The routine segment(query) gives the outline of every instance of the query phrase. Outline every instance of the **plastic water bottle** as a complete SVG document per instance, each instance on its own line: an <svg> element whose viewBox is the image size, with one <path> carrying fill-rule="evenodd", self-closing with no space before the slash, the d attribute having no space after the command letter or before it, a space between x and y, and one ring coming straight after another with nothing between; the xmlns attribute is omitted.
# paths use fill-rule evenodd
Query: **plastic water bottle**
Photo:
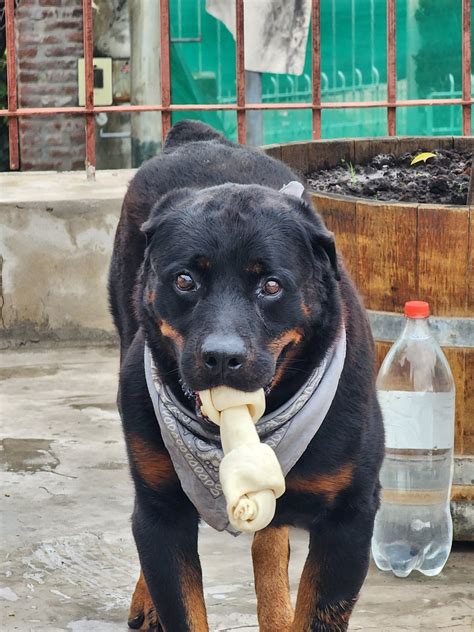
<svg viewBox="0 0 474 632"><path fill-rule="evenodd" d="M382 365L377 380L378 396L384 418L386 451L381 473L382 503L376 518L372 543L372 554L379 569L392 572L399 577L407 577L414 568L429 577L439 574L447 561L452 543L452 521L450 513L450 499L453 463L455 388L451 371L446 357L430 331L428 302L410 301L405 304L406 325L401 335L391 348Z"/></svg>

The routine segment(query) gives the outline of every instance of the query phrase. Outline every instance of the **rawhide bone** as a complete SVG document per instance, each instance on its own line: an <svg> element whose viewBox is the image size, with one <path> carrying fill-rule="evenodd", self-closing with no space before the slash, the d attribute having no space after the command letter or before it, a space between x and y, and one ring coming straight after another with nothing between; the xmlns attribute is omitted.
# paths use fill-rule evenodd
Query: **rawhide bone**
<svg viewBox="0 0 474 632"><path fill-rule="evenodd" d="M220 465L219 476L225 498L227 502L227 511L230 522L234 528L240 531L255 532L267 526L274 517L276 501L285 491L285 481L280 465L272 448L260 441L255 425L265 411L265 397L263 389L253 392L245 392L222 386L199 392L201 403L201 413L220 426L220 434L224 455Z"/></svg>

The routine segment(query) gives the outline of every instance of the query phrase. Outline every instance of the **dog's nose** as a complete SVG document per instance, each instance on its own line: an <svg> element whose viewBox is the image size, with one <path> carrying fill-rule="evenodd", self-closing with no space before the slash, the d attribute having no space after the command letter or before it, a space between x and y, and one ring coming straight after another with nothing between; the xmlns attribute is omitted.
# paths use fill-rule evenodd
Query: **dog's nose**
<svg viewBox="0 0 474 632"><path fill-rule="evenodd" d="M218 375L219 374L224 377L228 374L238 371L244 365L246 349L244 342L239 336L235 335L228 336L212 334L205 339L201 348L203 364L210 373Z"/></svg>

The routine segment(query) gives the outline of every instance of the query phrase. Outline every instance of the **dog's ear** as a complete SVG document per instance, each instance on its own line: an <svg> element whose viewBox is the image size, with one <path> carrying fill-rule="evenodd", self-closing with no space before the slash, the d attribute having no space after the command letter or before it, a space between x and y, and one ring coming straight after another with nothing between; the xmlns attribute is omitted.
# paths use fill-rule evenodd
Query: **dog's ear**
<svg viewBox="0 0 474 632"><path fill-rule="evenodd" d="M188 200L190 192L190 188L174 189L165 195L152 207L148 219L141 225L140 229L145 235L147 244L149 244L153 236L165 223L168 217L174 215L179 217L179 211L180 205L185 204L184 200Z"/></svg>
<svg viewBox="0 0 474 632"><path fill-rule="evenodd" d="M311 242L314 253L316 257L322 250L327 257L330 263L334 273L335 278L338 282L340 278L338 267L336 248L334 234L326 229L324 226L317 228L313 225L310 235Z"/></svg>
<svg viewBox="0 0 474 632"><path fill-rule="evenodd" d="M332 268L336 281L340 280L334 234L327 229L321 217L317 214L309 203L302 199L299 202L298 207L305 234L305 238L309 240L311 249L314 255L317 259L321 259L321 256L326 257Z"/></svg>
<svg viewBox="0 0 474 632"><path fill-rule="evenodd" d="M147 244L149 243L153 235L163 219L159 216L155 215L152 213L148 220L143 223L140 228L141 232L145 234Z"/></svg>

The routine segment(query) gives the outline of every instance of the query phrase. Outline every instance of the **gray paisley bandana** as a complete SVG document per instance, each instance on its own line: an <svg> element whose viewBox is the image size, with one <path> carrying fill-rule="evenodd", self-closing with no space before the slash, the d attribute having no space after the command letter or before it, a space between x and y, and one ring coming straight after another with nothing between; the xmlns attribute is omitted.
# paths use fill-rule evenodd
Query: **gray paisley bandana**
<svg viewBox="0 0 474 632"><path fill-rule="evenodd" d="M147 385L165 445L170 455L183 489L202 517L209 525L219 531L226 530L234 535L240 535L230 524L227 516L226 503L219 480L219 466L223 456L218 426L184 409L167 387L160 382L149 348L145 343L144 361ZM271 414L265 415L257 422L256 427L261 441L269 445L275 452L285 477L299 459L322 424L336 393L346 354L346 334L343 326L335 343L328 351L322 363L316 368L307 381L291 399Z"/></svg>

